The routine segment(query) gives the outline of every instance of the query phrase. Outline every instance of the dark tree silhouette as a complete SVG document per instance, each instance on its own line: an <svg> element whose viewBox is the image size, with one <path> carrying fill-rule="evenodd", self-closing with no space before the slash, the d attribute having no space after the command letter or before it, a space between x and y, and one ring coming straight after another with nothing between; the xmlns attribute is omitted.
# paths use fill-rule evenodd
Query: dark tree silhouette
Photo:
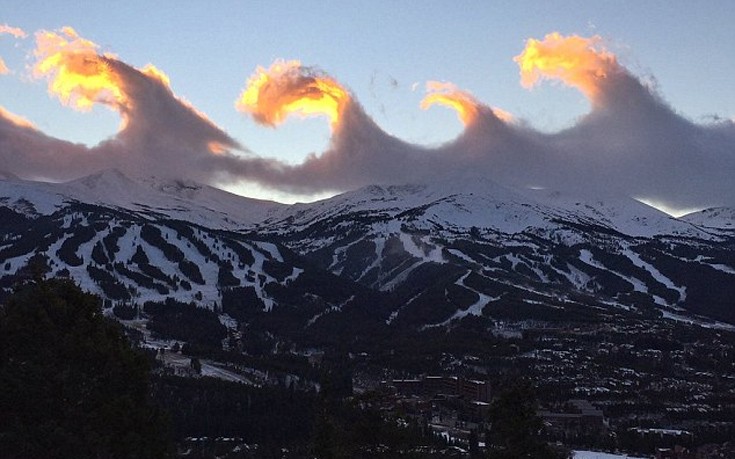
<svg viewBox="0 0 735 459"><path fill-rule="evenodd" d="M22 285L0 309L0 423L0 441L3 458L159 458L172 456L165 416L151 404L148 361L142 353L132 350L119 325L101 315L99 298L83 292L71 282L62 280L39 280Z"/></svg>
<svg viewBox="0 0 735 459"><path fill-rule="evenodd" d="M526 380L518 380L509 385L491 405L489 419L491 423L490 438L491 445L489 457L495 459L540 458L565 458L565 454L554 451L540 436L543 423L541 419L537 414L537 402L532 384Z"/></svg>

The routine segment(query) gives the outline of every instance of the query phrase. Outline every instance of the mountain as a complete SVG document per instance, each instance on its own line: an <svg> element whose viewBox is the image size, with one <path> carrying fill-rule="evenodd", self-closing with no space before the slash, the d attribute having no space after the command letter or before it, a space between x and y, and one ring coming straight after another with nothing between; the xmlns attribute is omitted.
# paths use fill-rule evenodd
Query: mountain
<svg viewBox="0 0 735 459"><path fill-rule="evenodd" d="M667 318L724 327L735 322L735 237L724 225L706 224L713 216L675 218L630 198L613 196L579 198L553 190L514 190L477 176L454 177L430 183L395 186L370 186L315 203L288 205L250 199L191 182L128 177L113 169L70 182L54 184L24 181L10 175L0 179L0 287L6 290L32 271L29 262L46 264L51 274L71 277L86 289L105 297L109 305L171 300L199 304L247 324L315 340L386 328L420 329L460 325L468 320L601 320L620 314Z"/></svg>
<svg viewBox="0 0 735 459"><path fill-rule="evenodd" d="M701 211L690 213L681 217L682 220L704 227L724 229L735 231L735 208L727 207L716 207L705 209Z"/></svg>
<svg viewBox="0 0 735 459"><path fill-rule="evenodd" d="M374 289L396 293L404 307L390 318L421 326L441 324L470 315L500 316L489 311L518 301L524 309L537 309L540 316L548 315L544 308L568 310L584 305L662 311L669 316L687 311L731 321L735 320L732 297L735 277L734 238L726 233L678 219L632 199L615 196L581 201L547 190L514 191L477 177L429 184L385 187L371 186L316 203L291 206L258 225L258 234L267 234L330 271Z"/></svg>
<svg viewBox="0 0 735 459"><path fill-rule="evenodd" d="M303 226L311 221L345 213L381 211L395 215L428 206L435 215L434 221L443 223L446 228L466 229L473 226L489 228L502 233L517 233L530 228L550 228L555 226L554 220L566 220L603 226L626 235L650 237L664 234L707 238L710 233L688 222L674 218L654 208L628 197L612 196L590 200L580 200L558 191L542 190L513 190L497 184L485 178L471 175L452 177L439 182L398 186L370 186L315 203L294 205L283 209L265 221L263 226L268 227L281 221L289 225Z"/></svg>
<svg viewBox="0 0 735 459"><path fill-rule="evenodd" d="M733 438L735 319L735 233L726 225L731 214L718 208L677 219L639 202L622 196L579 196L556 190L511 189L474 175L426 183L366 187L314 203L290 205L251 200L191 182L128 177L112 170L66 183L35 183L7 175L0 177L0 307L16 285L42 275L66 277L102 298L105 314L120 318L129 337L152 351L161 366L157 398L195 438L225 436L244 430L221 431L224 419L240 430L243 417L252 416L249 400L260 392L265 414L273 403L292 414L294 401L305 396L328 400L336 394L363 393L348 404L402 407L403 387L409 388L413 407L425 402L427 420L437 408L455 418L476 416L477 405L452 398L437 404L432 391L415 403L417 387L439 387L466 398L465 380L499 393L498 387L525 378L535 383L541 402L557 410L583 398L605 412L607 429L589 444L607 444L610 438L624 438L640 420L665 432L691 432L708 442ZM181 378L169 376L212 376L241 384Z"/></svg>
<svg viewBox="0 0 735 459"><path fill-rule="evenodd" d="M28 213L47 215L73 202L123 209L136 213L145 218L165 218L178 219L219 229L236 229L246 227L265 218L271 213L285 206L278 203L242 197L210 186L183 180L166 181L151 177L132 179L113 168L66 183L53 183L24 181L12 176L8 178L0 177L0 199L4 205Z"/></svg>
<svg viewBox="0 0 735 459"><path fill-rule="evenodd" d="M221 228L241 225L281 205L248 199L195 184L166 184L134 181L115 171L106 172L63 184L37 183L13 179L0 182L0 288L5 297L14 284L42 269L50 275L71 278L84 289L103 297L107 308L173 300L183 303L192 302L221 314L224 322L256 323L266 322L271 330L319 328L331 313L375 303L387 304L378 293L319 268L282 245ZM226 211L229 207L238 211L234 219ZM200 225L204 220L212 226Z"/></svg>

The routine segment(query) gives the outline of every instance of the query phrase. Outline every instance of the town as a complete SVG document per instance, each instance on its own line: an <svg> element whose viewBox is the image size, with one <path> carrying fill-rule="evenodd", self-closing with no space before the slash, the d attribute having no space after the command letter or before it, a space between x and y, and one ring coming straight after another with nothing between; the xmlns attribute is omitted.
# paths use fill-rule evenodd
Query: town
<svg viewBox="0 0 735 459"><path fill-rule="evenodd" d="M623 451L648 457L674 458L727 457L735 446L730 441L735 435L735 333L727 328L710 328L680 321L623 317L613 323L579 322L495 321L492 331L492 344L470 341L451 352L430 346L437 334L418 333L408 345L403 339L388 343L385 349L372 350L368 344L356 344L354 349L341 355L312 348L301 349L293 343L276 343L268 353L221 360L223 353L188 355L190 346L174 344L175 348L159 350L160 371L196 377L203 375L256 386L291 387L308 394L323 389L325 368L338 369L343 395L381 413L383 417L420 426L466 454L486 448L493 402L513 381L531 380L537 417L543 422L542 438L564 450ZM428 362L424 371L415 372L416 361ZM240 331L230 331L231 338L243 339ZM173 341L162 340L153 345L165 347ZM460 333L460 328L440 332L444 334Z"/></svg>

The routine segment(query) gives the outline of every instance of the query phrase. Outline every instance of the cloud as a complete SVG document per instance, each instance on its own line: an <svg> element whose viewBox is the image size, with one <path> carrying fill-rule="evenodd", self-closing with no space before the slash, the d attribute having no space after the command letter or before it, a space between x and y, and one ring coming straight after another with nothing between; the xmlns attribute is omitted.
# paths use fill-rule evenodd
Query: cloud
<svg viewBox="0 0 735 459"><path fill-rule="evenodd" d="M8 111L0 106L0 118L11 124L15 125L17 127L35 130L38 128L31 122L23 117Z"/></svg>
<svg viewBox="0 0 735 459"><path fill-rule="evenodd" d="M218 171L209 168L208 158L230 155L243 148L203 114L172 93L166 74L151 65L138 70L112 55L101 53L97 45L81 36L69 26L58 31L41 31L36 34L35 62L32 70L34 77L48 80L48 92L70 108L81 111L90 111L94 106L101 105L117 112L121 118L120 130L110 138L91 148L50 137L21 123L5 109L0 114L0 168L24 177L40 177L59 180L75 178L106 168L116 168L133 175L155 175L167 177L186 177L210 183Z"/></svg>
<svg viewBox="0 0 735 459"><path fill-rule="evenodd" d="M465 126L474 122L478 118L480 105L470 94L459 89L456 85L447 82L429 81L426 85L427 94L420 103L420 107L425 110L436 104L444 105L455 110L459 118Z"/></svg>
<svg viewBox="0 0 735 459"><path fill-rule="evenodd" d="M17 39L20 38L26 38L26 33L22 29L15 27L8 26L7 24L2 24L4 25L0 25L0 35L11 35ZM2 57L0 57L0 75L5 75L10 73L10 71Z"/></svg>
<svg viewBox="0 0 735 459"><path fill-rule="evenodd" d="M567 183L589 192L609 192L624 193L679 209L716 205L735 205L735 189L730 178L735 171L735 125L728 121L705 124L696 124L678 114L662 100L660 96L619 64L615 56L604 48L600 37L583 38L576 36L564 37L558 34L550 34L542 41L529 40L523 53L515 58L521 69L522 82L527 85L536 83L539 78L557 80L577 88L590 99L592 110L571 128L548 137L549 149L544 153L554 158L556 181ZM561 186L551 181L551 186Z"/></svg>
<svg viewBox="0 0 735 459"><path fill-rule="evenodd" d="M13 27L3 23L0 27L0 35L7 34L11 35L18 39L22 38L26 38L27 36L26 32L21 29L17 27Z"/></svg>
<svg viewBox="0 0 735 459"><path fill-rule="evenodd" d="M124 89L123 75L114 69L115 58L111 55L100 55L96 44L79 36L75 30L70 27L65 27L59 32L40 31L36 35L36 47L34 54L37 60L33 68L34 78L48 78L48 90L51 95L58 97L63 104L81 111L89 111L96 104L104 104L124 115L131 102Z"/></svg>
<svg viewBox="0 0 735 459"><path fill-rule="evenodd" d="M259 67L251 77L236 104L238 110L248 113L259 123L272 127L281 123L290 115L308 116L321 115L326 116L334 127L339 121L344 108L350 101L350 93L333 79L315 69L302 66L300 62L295 60L290 61L278 60L267 69Z"/></svg>
<svg viewBox="0 0 735 459"><path fill-rule="evenodd" d="M226 174L230 180L245 179L255 181L267 186L299 193L346 190L368 184L398 183L407 181L426 180L475 161L486 162L481 156L498 141L508 142L513 135L510 127L496 115L492 109L479 103L469 94L448 83L430 82L427 86L429 93L423 104L425 108L436 102L453 107L467 124L466 132L453 142L438 148L429 148L410 144L386 133L365 112L362 107L346 89L332 78L318 70L303 67L297 62L276 61L268 70L261 68L250 79L237 104L240 109L251 114L256 121L267 126L278 125L290 114L318 114L327 116L333 131L329 146L323 153L309 155L301 165L288 165L277 160L260 157L230 159Z"/></svg>
<svg viewBox="0 0 735 459"><path fill-rule="evenodd" d="M453 108L466 126L460 136L442 145L430 147L408 143L385 132L364 110L354 95L343 85L321 70L293 61L276 61L269 68L258 67L235 102L236 108L266 127L277 127L289 117L324 116L333 131L325 151L311 154L297 166L250 152L189 103L172 93L167 75L152 65L139 69L101 51L97 45L79 36L72 28L36 34L34 75L47 81L50 94L74 110L88 111L100 105L120 113L121 129L99 145L88 147L49 137L27 121L0 109L0 169L25 177L74 178L112 166L130 174L185 178L211 183L250 181L272 188L302 194L353 189L364 185L430 181L443 176L471 171L510 187L542 187L572 191L584 198L616 192L681 209L719 205L735 205L735 187L731 186L735 168L735 122L725 119L699 125L677 114L656 92L622 66L600 37L564 36L555 32L540 40L530 39L516 59L521 72L521 84L529 88L550 80L576 88L590 100L591 110L570 128L552 134L539 132L501 109L490 107L451 83L428 82L422 108L438 104Z"/></svg>
<svg viewBox="0 0 735 459"><path fill-rule="evenodd" d="M598 99L603 91L603 87L606 80L616 78L618 73L625 72L613 54L605 50L600 35L586 38L575 35L565 37L555 32L547 35L543 40L527 39L525 50L513 59L520 66L521 84L525 87L530 89L545 79L558 80L581 91L594 103L599 103Z"/></svg>
<svg viewBox="0 0 735 459"><path fill-rule="evenodd" d="M605 46L601 37L564 36L553 32L541 40L529 39L525 48L515 59L521 70L521 84L529 89L546 80L558 81L581 91L591 102L592 110L569 129L551 134L538 132L506 112L489 107L450 83L429 82L422 108L437 104L454 108L466 127L459 137L439 147L431 148L409 144L387 134L373 122L352 95L332 123L335 127L329 147L319 155L312 154L299 166L286 165L274 159L252 158L233 166L231 173L275 187L299 191L343 190L373 183L389 183L430 180L438 175L474 171L509 186L568 189L585 196L615 193L646 199L679 209L715 205L735 205L735 190L731 178L735 170L735 125L729 121L698 125L675 113L656 92L630 73ZM272 71L270 83L279 88L279 97L300 97L313 94L294 83L292 74L279 81L281 73ZM320 75L336 85L333 79ZM278 122L290 113L284 112Z"/></svg>

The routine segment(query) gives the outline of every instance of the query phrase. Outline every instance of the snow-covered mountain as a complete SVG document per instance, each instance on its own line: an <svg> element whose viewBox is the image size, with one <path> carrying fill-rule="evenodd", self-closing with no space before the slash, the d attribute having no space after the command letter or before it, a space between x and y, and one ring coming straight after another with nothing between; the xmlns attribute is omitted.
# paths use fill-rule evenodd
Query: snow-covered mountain
<svg viewBox="0 0 735 459"><path fill-rule="evenodd" d="M113 301L139 303L173 298L223 310L240 321L252 321L256 317L280 317L293 328L317 330L329 323L342 326L358 317L387 326L429 327L457 325L466 318L541 317L569 314L644 314L691 320L735 320L735 238L726 223L733 214L714 210L677 219L633 199L616 196L578 198L550 190L512 190L478 176L455 177L431 183L396 186L370 186L310 204L285 205L249 199L188 181L166 182L152 178L132 179L113 169L67 183L55 184L24 181L10 175L0 177L0 246L1 286L6 289L26 273L29 261L45 258L52 274L70 276L89 290Z"/></svg>
<svg viewBox="0 0 735 459"><path fill-rule="evenodd" d="M360 213L391 216L420 211L426 217L423 223L425 229L442 227L448 231L465 231L473 226L507 234L519 233L531 229L550 231L558 227L558 221L570 221L603 227L627 236L646 237L669 235L709 239L718 235L686 220L677 219L659 210L628 197L618 196L579 199L557 191L541 190L512 190L480 177L470 176L462 180L448 179L439 183L396 186L370 186L315 203L295 205L281 209L263 222L262 227L282 226L285 232L297 231L318 220L323 220L350 213Z"/></svg>
<svg viewBox="0 0 735 459"><path fill-rule="evenodd" d="M714 207L682 216L681 219L688 222L704 227L731 230L735 231L735 208L729 207Z"/></svg>
<svg viewBox="0 0 735 459"><path fill-rule="evenodd" d="M131 179L114 168L69 182L57 183L23 181L14 176L0 177L0 202L9 207L45 215L50 214L73 202L98 205L129 210L148 218L167 218L178 219L219 229L241 229L267 218L270 214L285 206L275 202L252 199L237 195L206 185L184 180L166 181L150 177Z"/></svg>
<svg viewBox="0 0 735 459"><path fill-rule="evenodd" d="M633 199L615 196L582 200L547 190L511 190L481 178L467 177L460 181L451 179L426 185L371 186L316 203L289 206L258 225L259 233L266 233L330 271L378 290L397 293L405 307L392 315L391 321L404 317L411 323L425 319L427 309L438 324L470 314L487 314L495 304L506 303L509 296L544 305L584 302L596 302L624 309L645 307L676 314L687 309L731 320L735 319L733 300L725 299L724 292L733 293L734 239L725 232L673 217Z"/></svg>

